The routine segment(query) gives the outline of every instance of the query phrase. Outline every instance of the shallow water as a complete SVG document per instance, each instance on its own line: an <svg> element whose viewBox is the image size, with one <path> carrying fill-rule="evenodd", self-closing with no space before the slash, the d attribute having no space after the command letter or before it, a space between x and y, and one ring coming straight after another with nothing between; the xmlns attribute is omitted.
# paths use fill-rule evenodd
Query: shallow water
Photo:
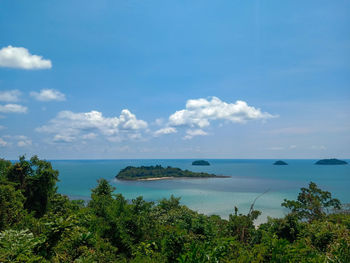
<svg viewBox="0 0 350 263"><path fill-rule="evenodd" d="M280 206L284 198L295 199L301 187L305 187L311 180L323 189L331 192L334 197L338 198L344 203L350 203L350 165L323 166L314 164L316 160L286 160L289 165L285 166L275 166L271 164L276 160L245 160L209 159L211 166L192 166L189 159L182 160L178 159L174 160L164 159L166 160L51 160L53 167L60 172L59 192L74 198L88 199L90 195L90 190L95 187L98 178L104 178L110 181L116 188L116 193L122 193L126 198L131 199L141 195L147 200L155 201L173 194L177 197L181 197L181 202L191 208L205 214L217 214L225 218L234 211L234 206L238 207L240 212L247 213L254 199L262 193L268 191L256 201L255 208L263 212L257 223L265 222L267 216L276 217L283 216L287 211ZM157 165L157 164L191 170L231 176L230 178L182 179L178 179L151 181L120 181L115 179L115 175L126 166Z"/></svg>

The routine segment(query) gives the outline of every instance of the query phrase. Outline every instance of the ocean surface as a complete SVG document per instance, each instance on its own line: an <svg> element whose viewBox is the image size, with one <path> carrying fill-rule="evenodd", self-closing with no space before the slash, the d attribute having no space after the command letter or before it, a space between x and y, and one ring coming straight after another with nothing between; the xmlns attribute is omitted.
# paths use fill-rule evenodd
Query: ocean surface
<svg viewBox="0 0 350 263"><path fill-rule="evenodd" d="M343 203L350 203L350 165L336 165L332 166L314 165L316 160L284 160L290 165L284 166L278 166L272 165L275 160L251 160L205 159L210 162L211 166L191 166L193 160L185 159L139 160L51 160L53 167L59 170L59 176L58 191L74 199L81 199L88 200L90 196L90 190L95 187L99 178L104 178L110 181L112 185L116 187L116 193L121 193L128 199L132 199L142 195L146 201L155 201L172 196L181 197L181 203L186 205L190 208L204 214L217 214L226 219L233 212L236 205L241 213L247 213L255 198L266 191L255 203L255 208L263 212L256 223L265 222L268 216L273 217L281 217L288 211L280 206L284 199L296 199L301 187L306 187L311 180L323 189L329 191ZM197 172L201 171L221 175L232 176L228 178L184 179L177 179L153 181L120 181L115 179L115 175L126 166L157 165L157 164L191 170Z"/></svg>

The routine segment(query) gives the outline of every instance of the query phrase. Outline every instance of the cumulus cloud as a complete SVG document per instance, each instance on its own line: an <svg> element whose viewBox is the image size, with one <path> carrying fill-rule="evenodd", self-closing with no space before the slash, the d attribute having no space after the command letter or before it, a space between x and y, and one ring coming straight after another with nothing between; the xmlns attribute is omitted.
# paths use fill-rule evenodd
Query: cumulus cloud
<svg viewBox="0 0 350 263"><path fill-rule="evenodd" d="M15 139L19 140L17 142L17 146L21 147L25 147L33 145L32 144L32 140L30 140L27 136L21 135L17 136L15 136Z"/></svg>
<svg viewBox="0 0 350 263"><path fill-rule="evenodd" d="M18 90L9 90L5 91L0 91L0 101L7 102L18 102L21 94L22 93Z"/></svg>
<svg viewBox="0 0 350 263"><path fill-rule="evenodd" d="M10 46L0 49L0 67L4 67L24 69L30 70L31 69L48 69L52 67L51 61L43 58L42 56L34 55L30 54L26 48L20 47L14 47Z"/></svg>
<svg viewBox="0 0 350 263"><path fill-rule="evenodd" d="M209 100L203 98L197 99L188 100L186 104L186 109L181 110L177 111L169 117L169 126L186 126L193 127L202 128L206 127L210 125L210 121L218 120L222 120L239 123L244 123L250 120L263 120L276 117L266 112L262 112L261 110L254 107L250 106L245 102L239 100L234 103L228 103L221 101L218 97L213 97Z"/></svg>
<svg viewBox="0 0 350 263"><path fill-rule="evenodd" d="M124 138L135 139L140 137L140 131L145 130L148 125L145 121L137 119L135 115L125 108L121 113L119 117L104 117L101 112L96 111L92 111L84 113L76 113L69 111L61 111L54 119L50 120L48 124L38 128L37 131L53 134L53 141L56 142L68 142L67 143L75 141L79 139L94 139L98 134L104 136L110 141L117 141Z"/></svg>
<svg viewBox="0 0 350 263"><path fill-rule="evenodd" d="M277 146L273 146L266 149L274 151L280 151L285 149L285 147Z"/></svg>
<svg viewBox="0 0 350 263"><path fill-rule="evenodd" d="M219 121L239 123L245 123L252 120L264 120L276 117L278 117L266 112L263 112L259 109L249 105L245 102L239 100L234 103L228 103L223 101L216 97L212 97L207 99L201 98L188 100L185 109L179 110L169 116L168 123L165 124L165 128L160 129L155 132L155 136L177 132L177 128L182 127L190 128L186 132L184 139L190 139L196 136L201 136L208 135L208 133L202 129L209 127L212 121Z"/></svg>
<svg viewBox="0 0 350 263"><path fill-rule="evenodd" d="M24 135L4 135L2 139L1 137L0 140L0 146L9 146L16 145L19 147L24 147L31 146L32 144L32 140L26 136ZM6 141L3 139L4 138L6 138Z"/></svg>
<svg viewBox="0 0 350 263"><path fill-rule="evenodd" d="M8 142L7 142L1 138L0 139L0 146L3 147L7 146L8 144Z"/></svg>
<svg viewBox="0 0 350 263"><path fill-rule="evenodd" d="M32 92L29 94L37 100L46 102L49 101L63 101L66 99L64 94L57 90L51 89L43 89L39 92Z"/></svg>
<svg viewBox="0 0 350 263"><path fill-rule="evenodd" d="M193 129L195 130L190 129L186 131L186 136L184 136L184 139L191 139L196 136L204 136L208 135L208 133L201 129Z"/></svg>
<svg viewBox="0 0 350 263"><path fill-rule="evenodd" d="M154 135L157 136L168 134L175 133L178 131L173 127L166 127L161 129L160 129L154 132Z"/></svg>
<svg viewBox="0 0 350 263"><path fill-rule="evenodd" d="M3 113L26 113L27 111L27 107L17 104L8 104L4 105L0 105L0 112Z"/></svg>

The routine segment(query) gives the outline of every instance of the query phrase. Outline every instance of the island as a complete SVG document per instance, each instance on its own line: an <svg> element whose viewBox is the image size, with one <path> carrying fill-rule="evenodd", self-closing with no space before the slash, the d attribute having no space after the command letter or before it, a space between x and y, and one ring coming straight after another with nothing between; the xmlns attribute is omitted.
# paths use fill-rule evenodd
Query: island
<svg viewBox="0 0 350 263"><path fill-rule="evenodd" d="M344 165L349 164L346 161L340 160L333 158L331 159L324 159L320 160L315 163L317 165Z"/></svg>
<svg viewBox="0 0 350 263"><path fill-rule="evenodd" d="M124 180L145 180L149 181L154 180L168 179L179 178L226 178L230 176L222 176L201 172L194 172L187 170L183 170L179 168L175 168L169 166L165 168L160 165L154 166L145 166L137 167L129 166L121 170L116 176L117 179Z"/></svg>
<svg viewBox="0 0 350 263"><path fill-rule="evenodd" d="M289 165L287 163L281 160L279 160L273 163L275 164L272 165Z"/></svg>
<svg viewBox="0 0 350 263"><path fill-rule="evenodd" d="M197 161L193 161L192 164L193 165L205 166L209 166L211 164L207 161L203 160L195 160Z"/></svg>

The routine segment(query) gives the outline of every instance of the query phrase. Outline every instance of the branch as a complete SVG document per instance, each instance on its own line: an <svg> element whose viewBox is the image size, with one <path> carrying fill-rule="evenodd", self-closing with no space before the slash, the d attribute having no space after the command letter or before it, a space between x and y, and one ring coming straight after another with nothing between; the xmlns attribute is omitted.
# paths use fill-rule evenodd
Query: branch
<svg viewBox="0 0 350 263"><path fill-rule="evenodd" d="M248 215L252 214L251 213L254 209L255 202L256 202L258 198L259 198L271 190L269 189L267 189L267 190L255 198L252 204L251 205Z"/></svg>

